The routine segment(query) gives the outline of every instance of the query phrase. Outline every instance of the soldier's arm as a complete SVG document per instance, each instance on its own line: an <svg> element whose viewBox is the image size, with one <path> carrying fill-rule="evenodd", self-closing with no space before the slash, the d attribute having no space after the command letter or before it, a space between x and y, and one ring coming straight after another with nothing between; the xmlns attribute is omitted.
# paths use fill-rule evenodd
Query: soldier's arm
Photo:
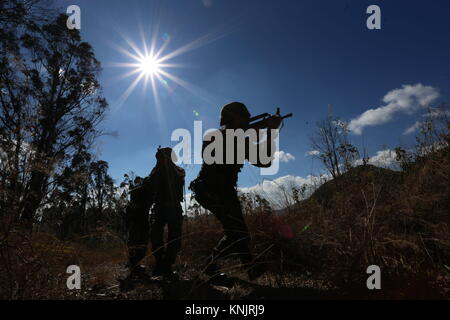
<svg viewBox="0 0 450 320"><path fill-rule="evenodd" d="M178 166L176 166L180 173L180 175L182 178L184 182L185 177L186 173L185 175L185 170L182 168Z"/></svg>
<svg viewBox="0 0 450 320"><path fill-rule="evenodd" d="M157 171L155 167L150 174L149 176L145 177L143 183L143 187L145 194L146 201L148 206L150 207L153 203L156 192L156 191L158 184L159 176L158 178L159 173L159 169Z"/></svg>
<svg viewBox="0 0 450 320"><path fill-rule="evenodd" d="M255 156L252 158L250 155L251 149L250 143L250 139L247 139L246 144L246 159L253 165L260 168L267 168L271 166L274 158L274 154L276 149L276 142L277 132L273 133L269 128L264 136L266 137L261 137L261 133L257 133L257 148L253 148L253 152L257 152L256 156L257 162L251 162L251 160L255 158ZM262 154L264 155L264 160L259 156Z"/></svg>
<svg viewBox="0 0 450 320"><path fill-rule="evenodd" d="M150 176L147 176L145 180L145 184L149 191L153 191L158 183L158 182L160 179L159 174L160 176L160 170L157 170L156 166L149 175Z"/></svg>

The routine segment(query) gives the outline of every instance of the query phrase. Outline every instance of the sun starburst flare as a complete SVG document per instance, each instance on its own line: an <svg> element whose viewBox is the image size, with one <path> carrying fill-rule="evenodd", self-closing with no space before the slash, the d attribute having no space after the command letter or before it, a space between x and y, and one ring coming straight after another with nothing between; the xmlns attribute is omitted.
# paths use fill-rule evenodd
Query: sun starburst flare
<svg viewBox="0 0 450 320"><path fill-rule="evenodd" d="M185 67L186 65L171 63L170 60L187 52L194 50L225 36L234 31L231 29L224 29L209 33L172 51L165 53L171 39L167 33L163 34L159 41L157 39L158 27L152 33L150 46L147 46L147 38L141 28L141 39L142 45L138 46L128 37L122 34L121 35L128 48L126 48L113 44L115 48L129 58L129 62L113 63L112 65L116 67L124 67L130 70L119 77L122 79L135 76L135 78L123 93L118 101L117 108L121 106L140 83L143 82L144 93L150 85L155 104L158 114L160 110L159 101L158 86L164 87L169 93L173 91L175 86L180 86L211 104L212 99L209 93L180 78L169 72L169 68ZM162 45L157 47L157 41Z"/></svg>
<svg viewBox="0 0 450 320"><path fill-rule="evenodd" d="M158 62L158 60L151 56L147 56L142 59L140 59L138 66L139 70L147 76L156 74L161 71L160 70L161 66Z"/></svg>

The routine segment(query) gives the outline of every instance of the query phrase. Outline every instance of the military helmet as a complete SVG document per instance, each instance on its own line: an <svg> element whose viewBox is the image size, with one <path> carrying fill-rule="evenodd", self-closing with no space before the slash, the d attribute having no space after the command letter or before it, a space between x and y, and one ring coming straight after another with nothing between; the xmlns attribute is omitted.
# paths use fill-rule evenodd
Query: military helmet
<svg viewBox="0 0 450 320"><path fill-rule="evenodd" d="M243 103L237 102L232 102L223 106L221 110L221 114L220 125L226 125L231 123L234 119L238 118L242 118L250 120L251 115L247 108Z"/></svg>
<svg viewBox="0 0 450 320"><path fill-rule="evenodd" d="M173 152L172 148L168 147L163 148L162 149L160 145L158 148L155 156L157 160L170 159L174 162L178 161L177 160L176 154Z"/></svg>

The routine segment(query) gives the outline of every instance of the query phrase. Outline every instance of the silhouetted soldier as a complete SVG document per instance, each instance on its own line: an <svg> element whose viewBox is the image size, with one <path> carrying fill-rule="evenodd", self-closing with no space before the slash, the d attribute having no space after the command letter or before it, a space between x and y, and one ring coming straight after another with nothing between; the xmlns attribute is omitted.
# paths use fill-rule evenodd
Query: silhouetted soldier
<svg viewBox="0 0 450 320"><path fill-rule="evenodd" d="M138 264L146 254L149 232L149 211L152 205L152 213L150 217L150 235L152 246L152 252L156 262L153 275L171 278L175 276L172 268L181 247L182 223L183 218L181 203L183 199L183 192L185 173L183 169L175 165L172 160L175 156L171 148L159 148L156 154L157 163L148 177L144 178L142 183L131 190L131 200L126 212L129 235L128 239L129 255L128 266L132 273L139 273L144 270ZM164 229L167 224L168 230L167 243L164 242Z"/></svg>
<svg viewBox="0 0 450 320"><path fill-rule="evenodd" d="M213 277L226 277L219 270L217 263L219 259L232 255L239 257L242 264L248 266L248 276L252 280L258 277L264 272L260 264L256 264L249 249L250 236L245 222L237 192L237 186L238 174L243 167L243 163L225 164L226 156L226 129L248 129L251 116L244 103L234 102L224 106L221 111L220 129L223 139L223 164L208 164L204 161L198 177L191 183L190 188L196 201L205 208L212 212L221 223L224 231L224 235L212 252L208 260L205 273ZM280 126L282 119L274 116L265 122L266 128L276 129ZM273 138L269 135L266 142L269 153L273 143ZM259 167L269 167L272 163L264 164L260 163L258 157L258 162L253 164ZM245 148L245 157L248 161L248 139ZM203 145L204 150L212 141L205 141ZM235 155L238 150L235 148Z"/></svg>

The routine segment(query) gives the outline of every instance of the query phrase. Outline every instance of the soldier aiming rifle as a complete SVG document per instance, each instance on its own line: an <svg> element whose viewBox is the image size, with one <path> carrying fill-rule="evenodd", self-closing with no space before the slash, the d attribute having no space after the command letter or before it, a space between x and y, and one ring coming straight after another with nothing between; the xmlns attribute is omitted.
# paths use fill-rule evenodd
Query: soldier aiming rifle
<svg viewBox="0 0 450 320"><path fill-rule="evenodd" d="M264 267L254 260L249 248L250 238L238 197L237 190L238 174L243 167L242 163L235 162L231 164L225 162L209 164L205 162L205 155L203 151L203 164L197 178L188 186L193 192L193 196L198 203L210 211L222 224L224 236L213 250L207 260L204 271L214 281L226 280L227 276L221 272L217 262L221 259L233 255L239 258L242 265L246 267L249 279L254 280L264 273ZM219 131L223 139L223 159L226 159L227 146L225 130L250 129L279 129L284 119L293 115L281 116L278 108L276 115L265 113L252 118L244 103L233 102L223 106L221 112L220 127ZM275 142L271 130L267 130L267 140L263 142L272 159ZM261 163L258 158L256 162L252 164L258 167L270 167L272 163ZM246 160L249 160L248 153L250 141L246 140L245 149ZM209 145L213 141L204 141L203 150ZM256 142L260 143L259 134Z"/></svg>

